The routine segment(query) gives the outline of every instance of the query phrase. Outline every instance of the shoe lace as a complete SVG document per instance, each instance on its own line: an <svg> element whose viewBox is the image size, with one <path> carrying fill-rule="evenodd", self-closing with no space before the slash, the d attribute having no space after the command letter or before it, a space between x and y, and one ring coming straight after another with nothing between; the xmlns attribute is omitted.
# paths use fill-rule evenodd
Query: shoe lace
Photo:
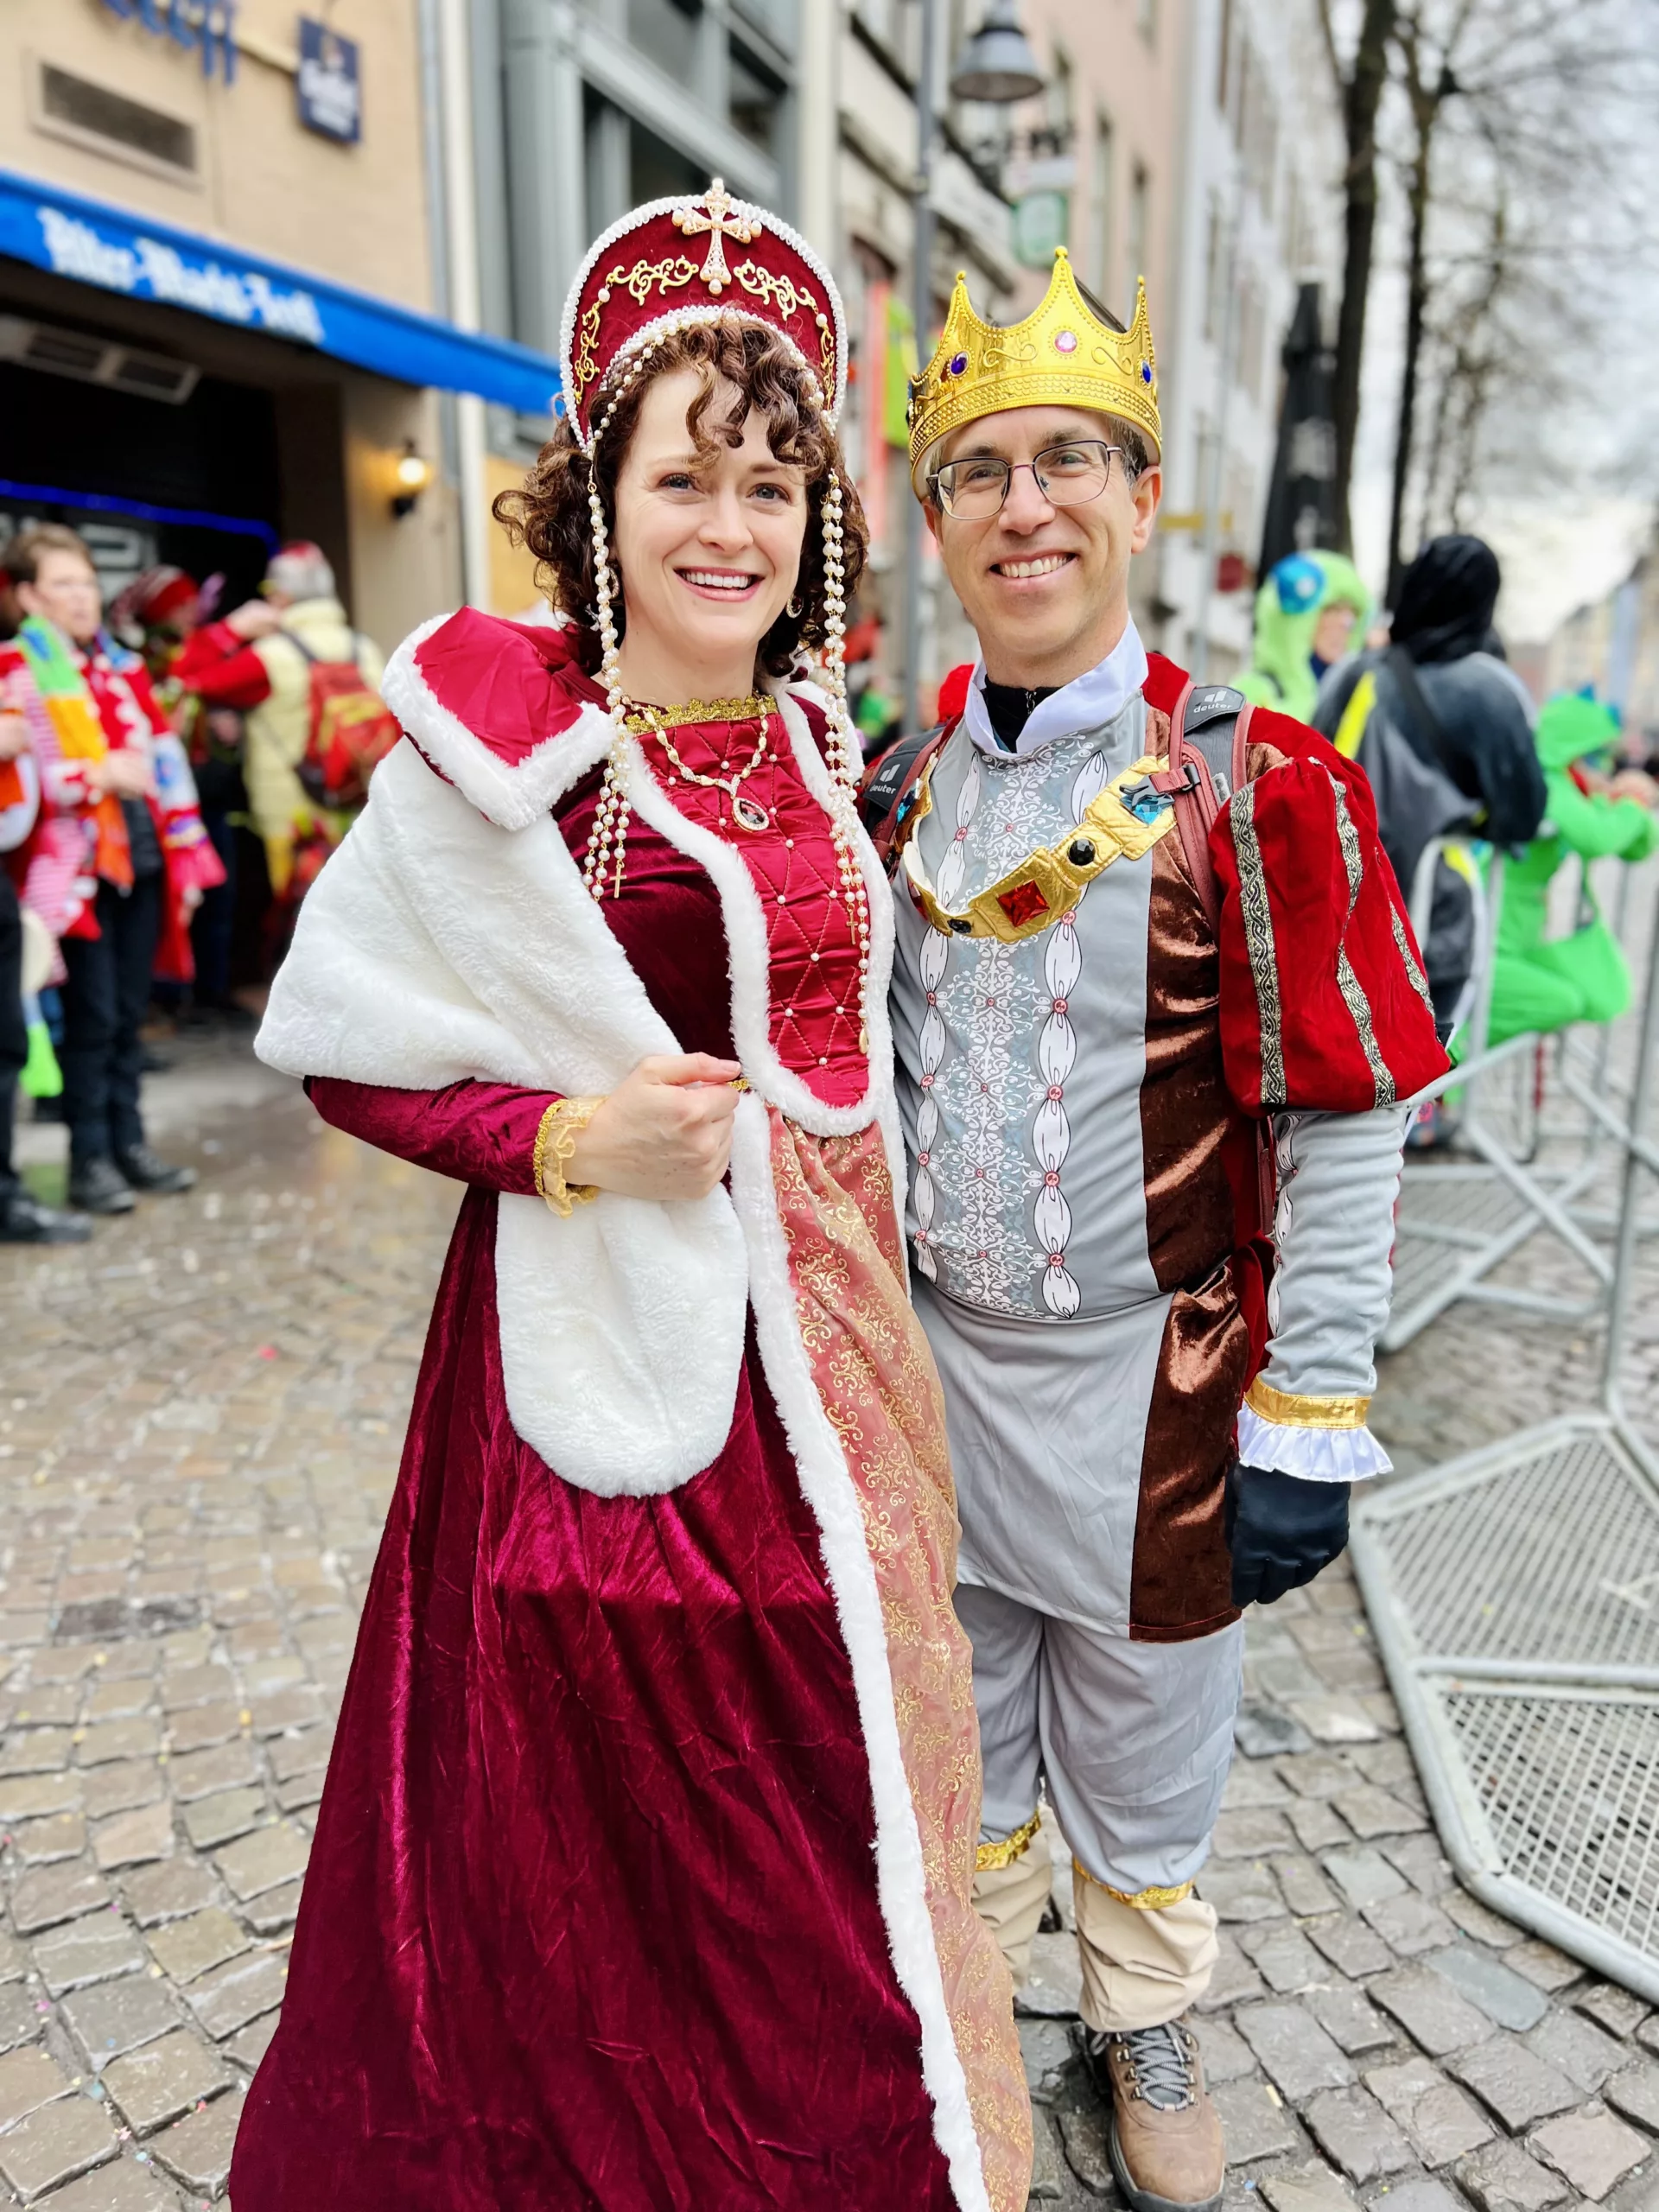
<svg viewBox="0 0 1659 2212"><path fill-rule="evenodd" d="M1111 2037L1125 2052L1132 2093L1158 2111L1183 2110L1196 2101L1196 2078L1191 2037L1173 2023L1157 2026L1119 2034Z"/></svg>

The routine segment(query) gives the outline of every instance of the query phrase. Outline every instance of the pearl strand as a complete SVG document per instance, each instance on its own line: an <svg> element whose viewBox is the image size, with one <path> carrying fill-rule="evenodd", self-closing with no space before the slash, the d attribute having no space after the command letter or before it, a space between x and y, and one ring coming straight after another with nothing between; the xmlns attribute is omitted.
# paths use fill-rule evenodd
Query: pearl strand
<svg viewBox="0 0 1659 2212"><path fill-rule="evenodd" d="M630 808L626 700L620 670L620 645L613 610L619 590L612 567L604 508L596 482L596 460L590 457L588 503L594 556L595 598L602 649L601 673L613 734L582 872L584 887L597 904L603 901L609 875L609 894L619 898L624 874ZM636 381L661 340L652 339L643 346L630 363L590 441L590 455L595 455L599 441L628 390Z"/></svg>

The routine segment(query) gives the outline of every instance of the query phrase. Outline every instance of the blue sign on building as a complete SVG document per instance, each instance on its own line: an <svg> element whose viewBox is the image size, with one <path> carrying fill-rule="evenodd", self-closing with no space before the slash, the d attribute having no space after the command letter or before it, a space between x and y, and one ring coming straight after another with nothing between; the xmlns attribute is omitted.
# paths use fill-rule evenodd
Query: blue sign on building
<svg viewBox="0 0 1659 2212"><path fill-rule="evenodd" d="M361 95L359 46L316 21L302 17L299 23L300 53L297 87L299 119L305 127L342 143L355 144L361 137Z"/></svg>
<svg viewBox="0 0 1659 2212"><path fill-rule="evenodd" d="M461 330L442 320L241 251L221 240L207 238L0 168L0 258L9 257L101 289L185 310L327 353L403 383L471 393L530 415L549 415L560 405L560 372L556 362L511 340Z"/></svg>
<svg viewBox="0 0 1659 2212"><path fill-rule="evenodd" d="M238 0L103 0L106 9L119 18L135 21L156 35L167 37L181 48L200 53L203 75L212 78L217 64L227 86L234 82L236 71L235 21Z"/></svg>

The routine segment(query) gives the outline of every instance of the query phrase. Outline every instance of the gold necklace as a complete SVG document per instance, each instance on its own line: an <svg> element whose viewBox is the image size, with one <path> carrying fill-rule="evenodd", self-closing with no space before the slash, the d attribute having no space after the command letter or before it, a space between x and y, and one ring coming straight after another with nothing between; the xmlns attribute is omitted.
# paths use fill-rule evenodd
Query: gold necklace
<svg viewBox="0 0 1659 2212"><path fill-rule="evenodd" d="M769 695L752 694L746 697L713 700L691 699L669 707L628 702L626 716L627 727L633 734L643 734L650 728L669 728L717 721L742 721L766 716L774 704Z"/></svg>
<svg viewBox="0 0 1659 2212"><path fill-rule="evenodd" d="M770 700L766 700L759 709L760 728L753 753L746 766L734 772L723 762L721 774L709 774L692 769L683 760L655 708L641 707L639 711L645 727L655 732L677 773L687 784L724 791L730 799L734 821L741 828L756 835L771 828L771 812L756 799L741 791L741 785L760 767L770 750Z"/></svg>

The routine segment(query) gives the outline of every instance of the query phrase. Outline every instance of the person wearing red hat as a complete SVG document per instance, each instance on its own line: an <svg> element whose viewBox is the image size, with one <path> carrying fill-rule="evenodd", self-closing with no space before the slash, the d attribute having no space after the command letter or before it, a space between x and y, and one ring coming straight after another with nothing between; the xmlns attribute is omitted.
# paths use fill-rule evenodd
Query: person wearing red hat
<svg viewBox="0 0 1659 2212"><path fill-rule="evenodd" d="M957 1524L937 1378L905 1291L899 1131L886 1005L893 906L853 805L858 749L845 704L842 644L865 531L836 435L847 340L829 271L784 224L715 185L639 209L592 248L566 308L566 420L502 513L536 556L562 620L524 626L467 610L420 628L392 658L385 692L405 733L304 905L257 1046L336 1125L467 1183L317 1822L279 2031L250 2091L230 2183L239 2212L500 2212L505 2206L611 2212L1024 2212L1031 2121L1006 1969L971 1901L981 1798L969 1649L950 1601Z"/></svg>

